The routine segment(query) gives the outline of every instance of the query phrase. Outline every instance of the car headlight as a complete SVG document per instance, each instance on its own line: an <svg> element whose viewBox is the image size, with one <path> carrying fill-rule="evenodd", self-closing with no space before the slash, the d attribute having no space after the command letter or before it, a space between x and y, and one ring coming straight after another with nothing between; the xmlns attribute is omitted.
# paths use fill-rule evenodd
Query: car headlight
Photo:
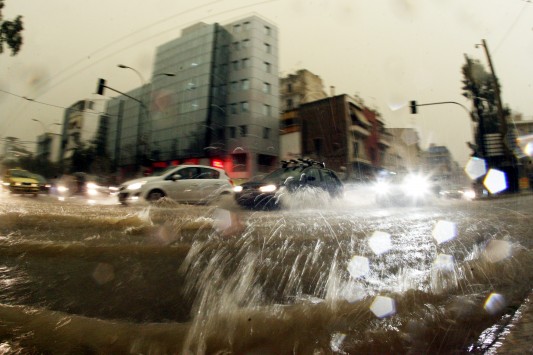
<svg viewBox="0 0 533 355"><path fill-rule="evenodd" d="M57 187L57 191L61 193L64 193L68 191L69 189L69 188L63 185L58 185Z"/></svg>
<svg viewBox="0 0 533 355"><path fill-rule="evenodd" d="M430 184L426 177L418 175L408 175L403 182L402 187L403 190L406 195L414 197L420 197L426 194L430 191Z"/></svg>
<svg viewBox="0 0 533 355"><path fill-rule="evenodd" d="M242 192L243 188L242 186L234 186L233 189L233 191L237 193Z"/></svg>
<svg viewBox="0 0 533 355"><path fill-rule="evenodd" d="M475 191L470 189L463 192L463 194L464 198L469 199L475 199L476 195Z"/></svg>
<svg viewBox="0 0 533 355"><path fill-rule="evenodd" d="M137 190L141 188L147 181L140 181L142 182L138 182L128 185L127 188L129 190Z"/></svg>
<svg viewBox="0 0 533 355"><path fill-rule="evenodd" d="M267 193L276 191L277 187L278 186L274 185L270 184L271 185L267 185L259 187L259 191L263 193Z"/></svg>
<svg viewBox="0 0 533 355"><path fill-rule="evenodd" d="M385 194L389 192L391 188L391 184L389 182L385 181L379 181L375 183L373 187L374 191L378 194Z"/></svg>
<svg viewBox="0 0 533 355"><path fill-rule="evenodd" d="M88 188L86 189L93 189L93 190L98 188L98 185L92 182L88 182L90 183L87 183L86 187Z"/></svg>

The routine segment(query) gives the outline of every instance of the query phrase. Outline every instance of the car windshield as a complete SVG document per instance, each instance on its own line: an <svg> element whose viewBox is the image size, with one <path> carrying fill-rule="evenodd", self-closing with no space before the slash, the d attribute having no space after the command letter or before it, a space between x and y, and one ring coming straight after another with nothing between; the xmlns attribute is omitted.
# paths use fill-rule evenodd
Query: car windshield
<svg viewBox="0 0 533 355"><path fill-rule="evenodd" d="M30 172L23 170L11 170L10 174L11 174L12 177L19 178L34 178L34 177Z"/></svg>
<svg viewBox="0 0 533 355"><path fill-rule="evenodd" d="M298 180L303 172L304 168L300 166L295 167L290 167L280 168L263 177L261 180L267 182L273 182L277 183L286 181L288 178L292 178Z"/></svg>

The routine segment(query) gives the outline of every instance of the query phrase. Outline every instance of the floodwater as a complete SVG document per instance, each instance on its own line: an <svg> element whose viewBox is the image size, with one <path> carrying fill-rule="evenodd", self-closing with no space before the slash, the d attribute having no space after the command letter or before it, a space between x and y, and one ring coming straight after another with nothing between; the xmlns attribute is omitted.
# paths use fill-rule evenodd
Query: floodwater
<svg viewBox="0 0 533 355"><path fill-rule="evenodd" d="M286 211L241 211L228 200L217 206L186 206L168 202L154 206L119 206L112 203L90 205L81 200L60 202L45 196L34 198L0 196L0 353L15 354L340 354L369 353L482 353L493 347L499 334L531 291L533 280L533 229L533 195L481 201L437 201L424 207L378 208L362 191L351 191L343 201L328 202L317 198L303 199Z"/></svg>

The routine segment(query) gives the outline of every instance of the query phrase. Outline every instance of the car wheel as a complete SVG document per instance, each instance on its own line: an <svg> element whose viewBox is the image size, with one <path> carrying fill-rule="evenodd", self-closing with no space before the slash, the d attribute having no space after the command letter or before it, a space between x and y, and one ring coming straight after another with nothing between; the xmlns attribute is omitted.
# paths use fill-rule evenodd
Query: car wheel
<svg viewBox="0 0 533 355"><path fill-rule="evenodd" d="M147 200L150 202L155 202L165 197L165 193L163 191L159 190L151 190L147 196Z"/></svg>

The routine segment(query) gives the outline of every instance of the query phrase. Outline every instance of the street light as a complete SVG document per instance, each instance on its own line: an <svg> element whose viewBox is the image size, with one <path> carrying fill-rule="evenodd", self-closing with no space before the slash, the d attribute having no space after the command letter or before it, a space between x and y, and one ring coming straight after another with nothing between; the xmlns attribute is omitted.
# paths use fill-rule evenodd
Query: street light
<svg viewBox="0 0 533 355"><path fill-rule="evenodd" d="M139 71L129 66L122 64L118 64L117 67L124 69L129 69L135 72L138 76L140 80L142 85L140 89L139 100L138 125L137 135L136 156L136 164L139 169L142 164L142 156L141 145L144 145L144 152L146 156L148 142L145 140L142 144L144 133L144 123L143 110L146 111L146 118L149 122L149 112L144 103L146 94L146 82L144 78ZM160 76L165 76L172 77L176 75L172 73L160 73L154 75L153 78ZM150 82L150 86L153 84Z"/></svg>

